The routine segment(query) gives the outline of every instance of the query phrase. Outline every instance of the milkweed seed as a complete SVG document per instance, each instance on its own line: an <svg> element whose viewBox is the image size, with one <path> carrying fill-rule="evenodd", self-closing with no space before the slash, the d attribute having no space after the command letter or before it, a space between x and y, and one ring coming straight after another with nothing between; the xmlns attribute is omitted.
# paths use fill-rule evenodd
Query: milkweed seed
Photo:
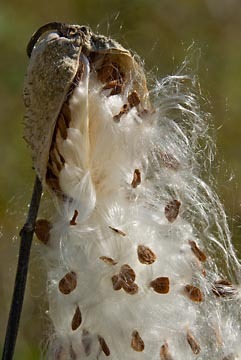
<svg viewBox="0 0 241 360"><path fill-rule="evenodd" d="M60 292L66 295L70 293L76 288L77 284L77 275L74 271L68 273L60 280L59 284L59 288Z"/></svg>
<svg viewBox="0 0 241 360"><path fill-rule="evenodd" d="M163 360L173 360L173 358L170 353L169 351L169 347L167 342L166 342L161 346L160 353L160 359Z"/></svg>
<svg viewBox="0 0 241 360"><path fill-rule="evenodd" d="M137 284L135 283L130 284L122 283L123 290L130 295L134 295L134 294L138 293L138 289L139 289Z"/></svg>
<svg viewBox="0 0 241 360"><path fill-rule="evenodd" d="M201 350L200 346L195 338L192 333L188 330L187 333L186 337L192 351L195 355L199 354Z"/></svg>
<svg viewBox="0 0 241 360"><path fill-rule="evenodd" d="M176 158L172 155L168 153L164 152L161 152L160 155L160 159L162 163L166 168L174 170L177 170L180 165L180 164Z"/></svg>
<svg viewBox="0 0 241 360"><path fill-rule="evenodd" d="M122 287L125 292L126 292L131 295L137 294L138 290L138 285L134 283L135 279L136 276L134 270L127 264L125 264L121 266L121 268L119 274L117 275L112 276L112 283L114 290L120 290Z"/></svg>
<svg viewBox="0 0 241 360"><path fill-rule="evenodd" d="M77 306L75 312L74 316L73 317L71 326L73 331L74 331L81 325L82 321L82 317L81 312L79 306Z"/></svg>
<svg viewBox="0 0 241 360"><path fill-rule="evenodd" d="M151 281L150 285L153 289L156 292L160 294L167 294L169 291L170 284L169 282L169 278L167 277L159 277Z"/></svg>
<svg viewBox="0 0 241 360"><path fill-rule="evenodd" d="M143 245L138 245L137 252L139 261L143 264L149 265L155 262L156 258L156 256L152 250L150 248Z"/></svg>
<svg viewBox="0 0 241 360"><path fill-rule="evenodd" d="M98 339L102 350L105 355L108 356L110 355L110 351L109 348L106 343L103 337L102 337L98 335Z"/></svg>
<svg viewBox="0 0 241 360"><path fill-rule="evenodd" d="M122 287L122 280L118 278L120 277L117 275L113 275L111 279L112 279L112 281L113 289L117 291L121 289Z"/></svg>
<svg viewBox="0 0 241 360"><path fill-rule="evenodd" d="M181 207L181 202L177 200L172 200L166 205L165 210L165 215L168 221L171 223L175 221L179 213L180 205Z"/></svg>
<svg viewBox="0 0 241 360"><path fill-rule="evenodd" d="M191 285L190 286L189 284L184 287L186 295L194 302L198 302L199 303L203 301L203 296L201 291L198 287Z"/></svg>
<svg viewBox="0 0 241 360"><path fill-rule="evenodd" d="M129 107L128 104L124 104L119 113L113 116L113 120L118 123L119 122L121 117L129 111Z"/></svg>
<svg viewBox="0 0 241 360"><path fill-rule="evenodd" d="M140 336L138 331L134 330L132 333L131 346L134 350L138 352L142 352L143 351L145 346L144 343L144 342Z"/></svg>
<svg viewBox="0 0 241 360"><path fill-rule="evenodd" d="M135 280L135 276L136 277L134 270L127 264L123 264L125 265L122 265L120 271L119 276L123 281L124 282L128 284L132 284Z"/></svg>
<svg viewBox="0 0 241 360"><path fill-rule="evenodd" d="M131 185L134 189L135 188L139 185L141 184L141 173L139 169L135 169L134 171L133 178Z"/></svg>
<svg viewBox="0 0 241 360"><path fill-rule="evenodd" d="M82 333L82 339L81 339L84 350L86 356L89 356L91 352L92 339L91 338L89 331L88 331L84 329Z"/></svg>
<svg viewBox="0 0 241 360"><path fill-rule="evenodd" d="M122 231L116 228L109 226L110 229L119 234L123 236L127 236L125 235L127 234Z"/></svg>
<svg viewBox="0 0 241 360"><path fill-rule="evenodd" d="M229 297L233 296L237 293L237 289L235 287L232 283L228 281L223 279L215 282L214 283L212 287L212 290L214 294L218 297Z"/></svg>
<svg viewBox="0 0 241 360"><path fill-rule="evenodd" d="M204 262L205 262L207 257L206 256L204 252L200 250L200 249L197 245L195 241L191 240L189 240L189 244L191 247L191 249L196 257L197 257L199 261Z"/></svg>
<svg viewBox="0 0 241 360"><path fill-rule="evenodd" d="M133 107L137 107L140 103L140 98L137 92L135 91L134 91L130 94L129 94L127 99L129 104L131 108Z"/></svg>
<svg viewBox="0 0 241 360"><path fill-rule="evenodd" d="M48 220L42 219L38 219L35 224L35 228L34 230L37 237L42 243L46 245L48 243L50 236L50 231L52 227L52 225Z"/></svg>
<svg viewBox="0 0 241 360"><path fill-rule="evenodd" d="M71 220L70 221L70 225L76 225L76 223L77 225L76 220L78 216L78 211L76 210L75 209L74 214Z"/></svg>
<svg viewBox="0 0 241 360"><path fill-rule="evenodd" d="M100 259L107 264L114 265L115 265L117 264L118 263L111 258L106 256L101 256Z"/></svg>

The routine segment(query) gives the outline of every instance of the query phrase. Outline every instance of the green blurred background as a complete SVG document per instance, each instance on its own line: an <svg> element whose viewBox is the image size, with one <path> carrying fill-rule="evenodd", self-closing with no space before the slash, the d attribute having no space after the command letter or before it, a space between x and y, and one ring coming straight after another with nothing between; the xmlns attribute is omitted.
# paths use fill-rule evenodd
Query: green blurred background
<svg viewBox="0 0 241 360"><path fill-rule="evenodd" d="M38 2L29 0L2 0L0 6L0 47L1 51L0 68L0 146L3 165L0 177L0 300L0 344L2 344L4 335L15 273L19 240L17 234L24 221L34 179L29 152L22 138L23 128L22 124L23 112L22 94L23 80L28 61L25 51L26 45L32 33L40 26L51 21L61 21L69 23L87 24L94 30L106 35L110 35L126 47L134 50L144 59L147 72L161 77L175 72L187 54L187 50L194 42L194 47L200 50L201 57L193 61L199 64L196 70L199 76L202 93L206 100L205 109L212 113L214 121L218 160L213 170L217 177L217 190L226 208L237 251L241 254L240 236L241 214L241 164L240 160L241 150L241 126L240 122L241 104L241 0L65 0L43 0ZM16 352L15 359L39 359L41 346L46 340L47 334L44 293L44 276L38 254L38 243L33 247L28 285Z"/></svg>

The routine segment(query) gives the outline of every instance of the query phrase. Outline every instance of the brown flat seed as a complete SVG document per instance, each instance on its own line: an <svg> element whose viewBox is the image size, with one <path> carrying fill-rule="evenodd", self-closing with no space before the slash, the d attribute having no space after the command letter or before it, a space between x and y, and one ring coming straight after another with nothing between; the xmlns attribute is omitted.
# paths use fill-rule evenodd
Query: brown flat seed
<svg viewBox="0 0 241 360"><path fill-rule="evenodd" d="M136 351L138 352L142 352L143 351L145 346L144 343L144 342L140 336L138 331L134 330L132 333L131 347Z"/></svg>
<svg viewBox="0 0 241 360"><path fill-rule="evenodd" d="M92 342L91 337L89 331L88 331L84 329L82 333L82 343L86 356L89 356L91 352L91 348Z"/></svg>
<svg viewBox="0 0 241 360"><path fill-rule="evenodd" d="M133 295L137 293L138 293L138 285L136 283L128 284L127 284L123 282L122 284L123 290L127 293L131 295Z"/></svg>
<svg viewBox="0 0 241 360"><path fill-rule="evenodd" d="M201 349L200 346L195 338L192 333L188 330L187 333L186 337L189 344L193 353L196 355L200 353Z"/></svg>
<svg viewBox="0 0 241 360"><path fill-rule="evenodd" d="M237 293L237 289L236 288L232 283L227 280L223 280L225 279L214 282L214 283L212 287L212 290L214 294L218 297L228 297L233 296Z"/></svg>
<svg viewBox="0 0 241 360"><path fill-rule="evenodd" d="M140 103L140 98L137 92L135 91L134 91L130 94L129 94L127 99L129 104L131 108L134 107L138 106Z"/></svg>
<svg viewBox="0 0 241 360"><path fill-rule="evenodd" d="M123 282L119 277L118 275L113 275L111 279L112 281L113 289L118 291L119 290L122 288L122 284Z"/></svg>
<svg viewBox="0 0 241 360"><path fill-rule="evenodd" d="M167 342L166 342L161 346L160 353L160 359L163 360L173 360L173 358L170 353L169 351L169 347Z"/></svg>
<svg viewBox="0 0 241 360"><path fill-rule="evenodd" d="M200 249L197 245L195 241L191 240L189 240L189 243L191 247L191 249L196 257L197 257L199 261L204 262L205 262L207 257L206 256L204 252L200 250Z"/></svg>
<svg viewBox="0 0 241 360"><path fill-rule="evenodd" d="M119 276L123 281L125 283L130 285L131 284L135 281L135 277L136 277L134 270L127 264L123 264L125 265L122 265L120 271Z"/></svg>
<svg viewBox="0 0 241 360"><path fill-rule="evenodd" d="M194 302L198 302L198 303L203 301L203 296L201 290L197 287L189 284L184 287L186 295Z"/></svg>
<svg viewBox="0 0 241 360"><path fill-rule="evenodd" d="M119 113L113 116L113 120L118 123L119 122L121 117L129 111L129 107L128 104L124 104Z"/></svg>
<svg viewBox="0 0 241 360"><path fill-rule="evenodd" d="M156 258L156 256L152 250L150 248L143 245L138 245L137 252L139 261L143 264L149 265L155 262Z"/></svg>
<svg viewBox="0 0 241 360"><path fill-rule="evenodd" d="M78 211L76 210L75 209L74 214L71 220L70 221L70 225L76 225L76 223L77 225L76 220L78 216Z"/></svg>
<svg viewBox="0 0 241 360"><path fill-rule="evenodd" d="M115 265L118 263L111 258L106 256L101 256L100 259L104 262L111 265Z"/></svg>
<svg viewBox="0 0 241 360"><path fill-rule="evenodd" d="M165 167L173 170L177 170L180 165L180 164L176 158L172 155L168 153L164 152L161 152L160 154L160 158L162 163Z"/></svg>
<svg viewBox="0 0 241 360"><path fill-rule="evenodd" d="M119 234L123 236L127 236L125 235L127 234L122 231L116 228L109 226L110 229Z"/></svg>
<svg viewBox="0 0 241 360"><path fill-rule="evenodd" d="M52 225L48 220L42 219L38 219L35 224L35 228L34 230L37 237L42 243L46 245L48 243L50 236L50 231L52 227Z"/></svg>
<svg viewBox="0 0 241 360"><path fill-rule="evenodd" d="M82 321L82 317L81 312L79 306L77 306L76 309L75 313L73 317L71 326L73 331L74 331L80 326Z"/></svg>
<svg viewBox="0 0 241 360"><path fill-rule="evenodd" d="M153 289L156 292L160 294L167 294L169 291L170 284L169 282L169 278L167 277L159 277L151 281L150 285Z"/></svg>
<svg viewBox="0 0 241 360"><path fill-rule="evenodd" d="M173 223L176 219L179 213L180 205L181 207L181 202L177 200L172 200L166 205L165 210L165 215L167 219L170 223Z"/></svg>
<svg viewBox="0 0 241 360"><path fill-rule="evenodd" d="M110 351L109 348L106 343L103 337L102 337L98 335L98 339L102 350L105 355L108 356L110 355Z"/></svg>
<svg viewBox="0 0 241 360"><path fill-rule="evenodd" d="M59 284L59 288L60 292L66 295L70 293L76 288L77 284L77 274L74 272L72 271L68 273L60 280Z"/></svg>
<svg viewBox="0 0 241 360"><path fill-rule="evenodd" d="M134 189L135 188L139 185L141 184L141 173L139 169L135 169L134 171L133 178L131 185Z"/></svg>

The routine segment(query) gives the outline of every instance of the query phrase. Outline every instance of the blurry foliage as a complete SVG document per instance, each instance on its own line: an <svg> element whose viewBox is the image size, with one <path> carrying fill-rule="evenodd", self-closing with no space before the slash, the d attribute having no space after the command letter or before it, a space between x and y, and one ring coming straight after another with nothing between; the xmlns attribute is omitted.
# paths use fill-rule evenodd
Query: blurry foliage
<svg viewBox="0 0 241 360"><path fill-rule="evenodd" d="M0 267L0 288L1 294L0 321L1 325L0 334L1 343L4 336L17 259L19 227L23 224L34 178L28 149L22 138L22 124L23 112L22 93L23 81L28 61L25 51L26 45L32 33L40 26L47 22L54 21L89 25L93 30L111 36L128 48L139 54L145 61L145 67L151 78L164 76L175 72L187 54L187 50L194 41L194 48L199 49L201 56L195 59L199 66L194 65L194 70L198 74L203 95L206 100L205 109L213 114L217 140L218 160L213 170L217 177L218 191L226 207L237 250L241 253L240 239L241 199L241 146L240 142L241 134L240 116L241 112L241 59L240 42L241 20L241 0L92 0L47 1L35 2L28 0L2 0L0 6L0 42L1 50L0 73L0 142L3 165L0 178L0 252L1 256ZM28 286L15 358L28 360L40 358L40 345L45 340L43 335L47 330L43 323L46 319L44 302L44 278L41 264L38 260L38 244L35 244L32 253L31 270L28 281ZM236 176L231 180L233 172Z"/></svg>

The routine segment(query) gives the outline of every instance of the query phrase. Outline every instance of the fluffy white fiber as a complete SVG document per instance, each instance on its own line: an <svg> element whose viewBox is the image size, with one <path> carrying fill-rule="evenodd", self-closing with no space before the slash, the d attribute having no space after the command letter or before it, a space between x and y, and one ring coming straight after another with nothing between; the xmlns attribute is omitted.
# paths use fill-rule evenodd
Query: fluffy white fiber
<svg viewBox="0 0 241 360"><path fill-rule="evenodd" d="M112 360L241 360L241 347L239 273L240 267L230 241L230 235L224 211L216 195L199 175L207 177L213 155L208 130L208 119L200 109L195 77L180 74L159 80L150 92L153 109L148 111L141 109L142 104L132 107L115 121L115 117L127 102L129 88L122 94L110 95L110 90L102 90L103 85L90 70L87 58L82 54L82 61L85 66L83 77L70 98L71 121L66 140L57 135L56 142L65 163L59 174L59 184L66 197L58 200L48 243L44 248L44 255L48 268L48 283L49 315L54 325L47 357L52 360L92 360L108 358ZM146 262L144 255L150 255Z"/></svg>

